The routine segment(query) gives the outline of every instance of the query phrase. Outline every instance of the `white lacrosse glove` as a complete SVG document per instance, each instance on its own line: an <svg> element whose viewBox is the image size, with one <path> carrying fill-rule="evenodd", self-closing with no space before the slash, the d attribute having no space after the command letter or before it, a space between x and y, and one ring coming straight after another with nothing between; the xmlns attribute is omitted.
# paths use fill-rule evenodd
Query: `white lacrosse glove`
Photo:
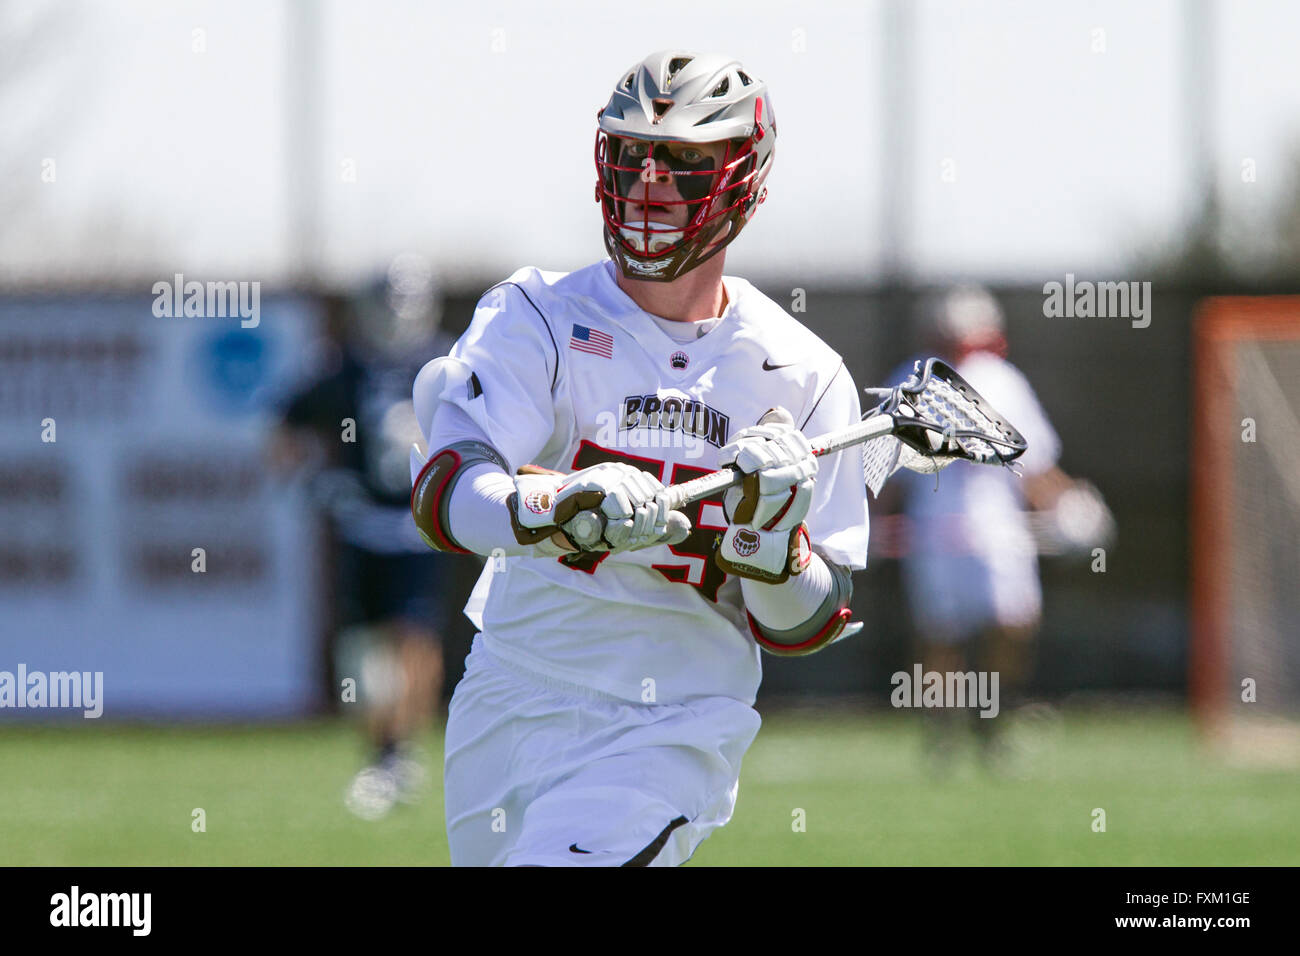
<svg viewBox="0 0 1300 956"><path fill-rule="evenodd" d="M679 544L690 534L690 522L682 512L669 510L661 492L665 487L656 477L623 462L604 462L571 474L521 475L516 477L516 493L508 499L516 539L523 544L562 543L562 550L608 551L617 552L636 550L662 543ZM596 511L606 520L603 538L594 545L580 547L568 532L568 525L580 511Z"/></svg>
<svg viewBox="0 0 1300 956"><path fill-rule="evenodd" d="M726 490L723 507L729 525L713 557L723 572L768 583L781 583L804 570L811 556L807 531L803 523L810 507L818 462L807 439L794 425L793 417L783 407L768 411L755 426L741 430L730 443L719 450L719 466L733 465L746 475L740 485Z"/></svg>

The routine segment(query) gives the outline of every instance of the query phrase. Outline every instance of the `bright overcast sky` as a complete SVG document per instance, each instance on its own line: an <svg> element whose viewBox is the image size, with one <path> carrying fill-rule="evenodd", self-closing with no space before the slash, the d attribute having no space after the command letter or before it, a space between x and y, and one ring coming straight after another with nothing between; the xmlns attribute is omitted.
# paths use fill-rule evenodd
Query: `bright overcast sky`
<svg viewBox="0 0 1300 956"><path fill-rule="evenodd" d="M649 6L503 0L472 4L336 0L318 4L320 41L314 73L286 55L298 22L285 2L12 4L1 14L0 155L0 260L11 277L76 275L85 268L125 282L184 270L195 277L278 279L290 275L300 251L290 224L299 197L314 197L314 235L324 275L337 281L360 277L402 250L432 254L451 284L490 282L525 264L566 271L603 257L592 160L595 115L621 72L650 51L672 46L732 53L771 86L780 135L769 200L729 256L729 271L757 278L877 282L889 245L905 268L927 281L958 276L1041 282L1046 275L1121 270L1134 251L1181 230L1196 198L1187 109L1182 2L917 2L904 5L911 28L911 68L887 110L883 58L906 47L886 24L884 3L660 0ZM1300 140L1300 95L1295 52L1300 6L1283 0L1210 3L1216 73L1205 113L1224 201L1235 211L1264 211L1282 188L1285 159ZM1252 159L1258 181L1243 184L1239 169Z"/></svg>

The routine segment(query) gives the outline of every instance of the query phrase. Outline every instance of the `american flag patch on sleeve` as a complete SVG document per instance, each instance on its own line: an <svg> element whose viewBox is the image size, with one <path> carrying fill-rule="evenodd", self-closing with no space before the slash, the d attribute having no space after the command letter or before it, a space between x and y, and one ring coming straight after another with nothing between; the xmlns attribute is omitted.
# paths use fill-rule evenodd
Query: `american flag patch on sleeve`
<svg viewBox="0 0 1300 956"><path fill-rule="evenodd" d="M573 323L569 345L571 349L596 355L611 360L613 356L613 340L612 336L604 332Z"/></svg>

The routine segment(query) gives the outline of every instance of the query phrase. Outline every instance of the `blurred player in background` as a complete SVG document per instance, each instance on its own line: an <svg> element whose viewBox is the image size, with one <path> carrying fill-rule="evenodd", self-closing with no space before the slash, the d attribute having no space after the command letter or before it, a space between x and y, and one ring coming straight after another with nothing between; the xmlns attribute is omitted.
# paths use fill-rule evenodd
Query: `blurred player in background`
<svg viewBox="0 0 1300 956"><path fill-rule="evenodd" d="M1027 508L1048 512L1068 502L1071 514L1083 518L1071 530L1084 541L1096 540L1109 516L1092 486L1073 480L1058 467L1060 440L1025 376L1007 358L1004 316L994 296L980 287L959 287L932 300L925 316L925 351L943 358L1025 435L1029 450L1016 462L1022 478L1005 468L952 468L932 477L899 472L908 543L902 562L903 580L918 638L919 659L925 670L943 673L979 670L999 673L1000 716L982 719L977 708L927 710L927 747L937 769L944 769L959 739L962 721L971 718L986 762L996 769L1014 770L1002 730L1012 721L1033 667L1034 638L1041 620L1042 598L1038 568L1039 547Z"/></svg>
<svg viewBox="0 0 1300 956"><path fill-rule="evenodd" d="M327 463L310 481L311 493L327 514L337 546L332 592L338 603L334 670L339 679L354 678L373 754L372 763L358 773L347 792L346 803L360 817L379 818L397 803L415 800L428 776L411 741L431 724L443 681L442 636L449 620L446 559L429 551L410 523L408 449L420 436L410 397L417 371L430 354L443 354L452 343L438 332L442 302L430 267L418 257L407 255L396 258L387 274L350 300L340 346L328 368L287 402L273 453L282 463L298 464L312 457L311 441Z"/></svg>
<svg viewBox="0 0 1300 956"><path fill-rule="evenodd" d="M866 491L858 455L814 457L804 433L820 434L858 421L858 393L841 357L745 280L723 275L725 250L758 209L774 153L776 129L768 87L729 57L667 51L652 55L619 76L598 122L595 171L608 258L568 274L523 268L487 292L449 360L429 364L415 383L415 404L431 455L413 461L412 513L432 547L450 552L505 555L500 568L490 561L467 611L480 629L448 711L445 775L448 838L454 865L679 865L734 812L741 761L761 723L753 705L761 674L759 648L782 654L811 653L846 632L852 570L866 564ZM662 489L733 462L748 478L722 495L670 511ZM578 533L573 516L587 508L605 517L604 533L594 542Z"/></svg>

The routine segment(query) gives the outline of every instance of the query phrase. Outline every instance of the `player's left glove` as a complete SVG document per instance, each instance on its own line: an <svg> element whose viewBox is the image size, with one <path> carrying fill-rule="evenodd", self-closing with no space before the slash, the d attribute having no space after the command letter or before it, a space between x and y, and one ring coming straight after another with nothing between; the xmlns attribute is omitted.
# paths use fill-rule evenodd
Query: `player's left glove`
<svg viewBox="0 0 1300 956"><path fill-rule="evenodd" d="M793 417L783 407L768 411L756 425L738 432L732 442L719 450L719 465L733 465L746 475L739 486L728 489L724 497L724 511L729 525L713 557L724 572L769 583L781 583L804 570L811 556L809 536L803 521L809 511L818 464L807 439L794 425Z"/></svg>
<svg viewBox="0 0 1300 956"><path fill-rule="evenodd" d="M555 521L564 528L582 511L595 510L605 518L605 528L601 542L584 550L621 552L636 550L662 543L679 545L690 533L690 521L680 512L671 510L663 495L664 485L657 477L628 464L620 462L603 462L567 476L555 492Z"/></svg>
<svg viewBox="0 0 1300 956"><path fill-rule="evenodd" d="M690 533L690 522L683 513L669 509L662 482L651 474L622 462L603 462L568 475L536 469L516 477L516 492L507 500L515 536L520 543L539 545L547 555L554 553L546 542L559 546L561 540L568 544L560 550L575 550L619 552L637 550L661 543L680 544ZM604 518L604 533L599 542L581 548L571 533L573 520L582 511L595 511Z"/></svg>

